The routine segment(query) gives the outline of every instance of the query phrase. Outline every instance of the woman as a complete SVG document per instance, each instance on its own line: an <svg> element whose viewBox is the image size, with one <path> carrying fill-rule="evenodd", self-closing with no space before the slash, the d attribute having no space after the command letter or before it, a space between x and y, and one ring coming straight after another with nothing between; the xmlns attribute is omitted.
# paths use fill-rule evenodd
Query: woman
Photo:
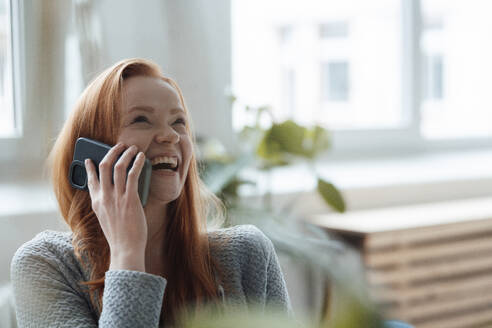
<svg viewBox="0 0 492 328"><path fill-rule="evenodd" d="M180 313L210 305L221 308L226 305L276 305L291 313L290 302L275 251L269 239L252 225L206 232L206 220L210 206L219 201L203 187L198 175L190 119L181 91L174 81L164 76L155 64L141 59L123 60L104 71L86 88L58 137L50 155L54 188L62 215L71 230L70 234L46 230L20 247L12 260L11 271L19 326L60 327L153 327L176 324ZM85 137L114 145L99 165L99 179L94 162L86 161L89 192L72 188L67 177L76 139ZM137 181L145 159L151 160L153 167L148 200L143 208L137 190ZM126 178L126 170L135 155L135 161Z"/></svg>

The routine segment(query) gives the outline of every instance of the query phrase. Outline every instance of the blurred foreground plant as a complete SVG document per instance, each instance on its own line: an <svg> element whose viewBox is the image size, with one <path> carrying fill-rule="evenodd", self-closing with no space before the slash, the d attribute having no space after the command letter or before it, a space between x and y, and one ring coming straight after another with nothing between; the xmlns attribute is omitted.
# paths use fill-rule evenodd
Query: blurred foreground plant
<svg viewBox="0 0 492 328"><path fill-rule="evenodd" d="M260 128L260 117L264 114L272 115L268 106L254 108L248 107L247 110L256 114L256 123L243 129L239 136L242 148L238 155L234 156L227 153L220 143L210 139L206 140L198 138L200 173L208 188L222 199L226 205L227 211L226 226L241 224L253 224L261 229L273 243L278 254L286 255L301 267L321 273L320 289L325 291L321 315L314 321L315 314L303 322L302 326L311 328L318 327L336 328L383 327L378 311L368 297L363 270L359 254L321 229L307 224L301 226L289 211L274 211L271 205L271 190L267 190L263 207L256 207L240 201L238 189L241 184L253 184L257 182L240 179L240 172L253 164L261 170L269 172L272 168L289 164L300 159L308 163L317 176L318 184L317 189L327 204L339 212L345 211L345 202L336 187L321 178L316 172L314 162L317 156L330 147L329 133L319 125L311 128L301 126L290 120L278 123L273 120L268 128ZM261 309L249 308L242 311L226 311L222 316L206 310L187 320L185 327L298 327L300 322L284 314L280 314L272 309ZM287 210L294 206L294 201L287 205Z"/></svg>
<svg viewBox="0 0 492 328"><path fill-rule="evenodd" d="M378 310L368 296L364 275L364 271L359 253L319 228L309 225L302 226L292 221L284 221L279 225L279 218L260 210L244 207L235 211L233 216L235 220L232 224L253 224L260 228L269 238L273 243L278 254L287 257L299 266L313 270L321 274L318 289L329 291L330 299L329 304L323 304L321 313L309 313L305 314L295 313L293 317L287 313L278 311L274 308L255 307L254 304L243 309L235 307L226 310L221 314L205 309L193 317L188 317L184 327L196 328L201 327L233 327L237 328L248 327L262 328L281 327L332 328L382 328L384 325Z"/></svg>
<svg viewBox="0 0 492 328"><path fill-rule="evenodd" d="M331 321L327 320L319 324L307 323L301 322L273 309L252 309L245 311L232 311L218 315L212 311L203 310L184 321L183 327L188 328L252 328L315 328L385 328L384 323L375 317L366 316L366 311L355 312L352 306L352 311L348 311Z"/></svg>

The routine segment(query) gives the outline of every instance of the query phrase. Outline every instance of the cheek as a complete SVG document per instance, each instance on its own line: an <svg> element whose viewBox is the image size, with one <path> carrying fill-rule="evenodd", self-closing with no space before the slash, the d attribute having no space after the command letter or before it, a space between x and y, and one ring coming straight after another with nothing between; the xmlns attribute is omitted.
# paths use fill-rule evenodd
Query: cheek
<svg viewBox="0 0 492 328"><path fill-rule="evenodd" d="M129 134L124 133L122 134L121 134L117 141L117 142L121 142L129 146L133 145L137 146L139 151L141 151L145 152L148 148L150 144L151 140L152 139L143 135Z"/></svg>
<svg viewBox="0 0 492 328"><path fill-rule="evenodd" d="M188 139L190 138L185 138L187 139L183 140L182 147L182 157L187 169L189 168L189 164L192 156L192 145L190 140Z"/></svg>

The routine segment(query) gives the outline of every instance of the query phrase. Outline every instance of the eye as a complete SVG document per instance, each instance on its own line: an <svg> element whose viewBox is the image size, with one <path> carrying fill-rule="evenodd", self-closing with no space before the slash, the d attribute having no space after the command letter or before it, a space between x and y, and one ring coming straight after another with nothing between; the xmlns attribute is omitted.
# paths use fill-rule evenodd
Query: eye
<svg viewBox="0 0 492 328"><path fill-rule="evenodd" d="M148 122L149 122L148 118L145 116L140 115L140 116L135 117L132 122L133 123Z"/></svg>
<svg viewBox="0 0 492 328"><path fill-rule="evenodd" d="M186 121L182 118L179 118L175 121L174 122L175 125L176 123L186 125Z"/></svg>

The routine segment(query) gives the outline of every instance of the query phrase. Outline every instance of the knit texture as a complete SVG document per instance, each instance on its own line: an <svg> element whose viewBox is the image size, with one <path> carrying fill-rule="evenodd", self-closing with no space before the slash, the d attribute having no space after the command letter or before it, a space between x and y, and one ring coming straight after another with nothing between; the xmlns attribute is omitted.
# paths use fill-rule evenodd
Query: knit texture
<svg viewBox="0 0 492 328"><path fill-rule="evenodd" d="M103 300L103 308L101 314L92 306L87 287L80 285L78 281L89 281L90 268L84 269L75 256L72 244L72 233L47 230L38 234L31 240L22 245L16 252L11 262L11 278L14 294L16 315L19 327L159 327L159 319L167 281L163 277L143 272L127 270L107 270ZM219 289L224 303L228 305L250 307L277 306L292 315L291 306L285 283L273 244L259 229L250 225L232 227L208 232L211 253L218 266L220 284Z"/></svg>

